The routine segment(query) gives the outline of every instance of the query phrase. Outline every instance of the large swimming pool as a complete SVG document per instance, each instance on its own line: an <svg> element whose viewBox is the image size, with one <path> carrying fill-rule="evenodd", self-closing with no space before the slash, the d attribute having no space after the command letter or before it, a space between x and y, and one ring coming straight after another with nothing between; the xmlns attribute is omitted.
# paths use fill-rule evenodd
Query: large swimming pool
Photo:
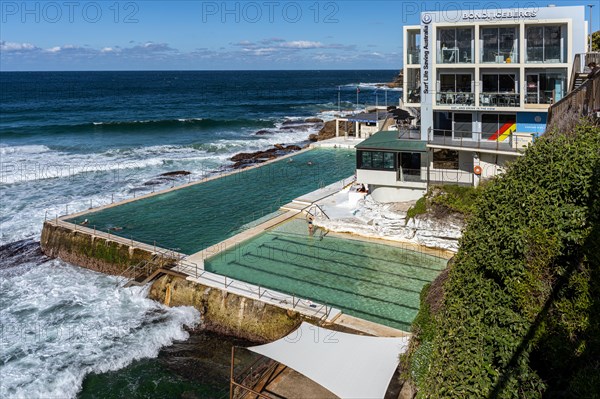
<svg viewBox="0 0 600 399"><path fill-rule="evenodd" d="M355 150L317 148L263 166L191 186L91 213L69 221L78 223L85 219L97 229L141 242L175 250L187 254L192 254L228 238L239 232L240 228L302 195L353 175L355 168Z"/></svg>
<svg viewBox="0 0 600 399"><path fill-rule="evenodd" d="M336 307L348 314L407 331L419 308L419 298L422 287L433 280L445 267L448 260L427 254L408 250L400 247L327 235L323 236L319 229L309 236L307 222L302 219L293 219L269 230L233 248L205 261L205 270L257 285Z"/></svg>

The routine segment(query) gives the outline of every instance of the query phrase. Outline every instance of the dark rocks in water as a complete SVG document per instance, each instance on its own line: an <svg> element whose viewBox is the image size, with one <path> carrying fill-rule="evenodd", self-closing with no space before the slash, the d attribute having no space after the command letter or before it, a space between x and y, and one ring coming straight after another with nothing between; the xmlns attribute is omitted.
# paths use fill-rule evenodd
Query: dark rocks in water
<svg viewBox="0 0 600 399"><path fill-rule="evenodd" d="M283 126L279 129L282 130L289 130L304 131L308 131L312 126L313 125L308 125L298 124L300 125Z"/></svg>
<svg viewBox="0 0 600 399"><path fill-rule="evenodd" d="M178 171L173 171L160 174L159 176L171 177L178 176L186 176L191 174L191 172L182 170Z"/></svg>
<svg viewBox="0 0 600 399"><path fill-rule="evenodd" d="M233 168L237 169L264 162L273 159L290 152L298 151L302 148L294 144L286 146L282 144L275 144L273 148L261 151L257 151L252 153L238 153L229 159L234 162Z"/></svg>
<svg viewBox="0 0 600 399"><path fill-rule="evenodd" d="M304 122L309 123L324 123L324 121L322 119L314 117L315 118L308 118L304 120Z"/></svg>
<svg viewBox="0 0 600 399"><path fill-rule="evenodd" d="M159 175L155 178L144 183L143 182L143 186L151 186L158 185L172 181L176 178L182 176L187 176L192 174L192 172L181 170L177 171L166 172ZM133 189L134 191L137 189Z"/></svg>
<svg viewBox="0 0 600 399"><path fill-rule="evenodd" d="M256 132L255 131L255 135L266 135L271 133L271 131L267 130L266 130L262 129L264 130L260 130Z"/></svg>
<svg viewBox="0 0 600 399"><path fill-rule="evenodd" d="M301 120L284 120L286 121L282 122L282 126L300 125L304 124L305 122Z"/></svg>
<svg viewBox="0 0 600 399"><path fill-rule="evenodd" d="M37 265L44 263L50 259L42 253L39 242L32 239L24 239L0 246L0 269L6 269L26 263L33 263Z"/></svg>

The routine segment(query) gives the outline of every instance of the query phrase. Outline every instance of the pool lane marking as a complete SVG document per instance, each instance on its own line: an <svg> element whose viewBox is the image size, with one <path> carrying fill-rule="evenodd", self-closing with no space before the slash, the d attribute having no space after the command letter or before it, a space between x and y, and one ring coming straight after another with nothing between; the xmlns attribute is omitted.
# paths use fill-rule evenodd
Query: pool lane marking
<svg viewBox="0 0 600 399"><path fill-rule="evenodd" d="M435 269L431 267L423 266L407 263L369 256L369 258L396 265L400 264L401 265L438 272L438 273L444 270L444 268L440 269ZM300 241L296 241L290 240L276 236L270 241L278 240L299 245L308 246L313 246L308 243L304 243ZM363 257L366 255L348 251L340 250L333 250L329 249L332 253L333 251L350 255ZM313 245L324 250L328 250L329 248L320 247L317 245Z"/></svg>
<svg viewBox="0 0 600 399"><path fill-rule="evenodd" d="M361 270L366 270L378 272L383 273L397 277L415 280L426 283L429 283L433 280L416 277L407 276L403 274L399 274L391 272L383 271L374 268L364 267L358 266L331 259L327 259L327 263L328 262L334 263L354 268ZM316 256L307 254L299 253L295 253L293 254L308 257L314 259L318 259L322 260L323 258ZM259 248L264 247L268 249L277 250L282 250L279 248L271 247L265 244L262 244L257 247ZM290 263L292 262L283 261L286 263ZM304 267L303 265L299 265L299 267ZM245 255L251 254L252 253L247 253ZM258 256L257 254L252 256ZM318 269L314 270L322 271ZM347 275L341 275L345 277ZM420 293L420 291L417 292Z"/></svg>
<svg viewBox="0 0 600 399"><path fill-rule="evenodd" d="M388 316L381 315L364 310L360 310L354 307L339 303L327 301L328 305L336 307L342 310L350 310L362 314L370 315L374 317L391 321L397 323L410 325L410 322L406 322L388 317ZM404 305L389 301L381 300L377 300L375 301L400 307L412 311L418 311L419 309L408 305ZM270 272L248 266L242 263L236 262L231 262L243 267L251 269L267 274L275 274ZM267 288L291 295L295 296L297 294L278 288L264 287L262 288ZM291 280L301 281L302 282L307 283L307 281L282 275L281 277ZM314 300L318 302L323 302L323 300L315 297L307 298L306 299ZM339 290L329 287L324 287L334 291L341 291L347 293L347 291ZM350 295L364 297L364 295L359 295L355 293L350 293ZM257 285L257 283L251 283Z"/></svg>
<svg viewBox="0 0 600 399"><path fill-rule="evenodd" d="M329 271L324 270L317 268L289 261L286 261L281 263L287 264L304 269L308 269L328 274L345 278L352 279L352 278L345 274ZM398 286L376 281L361 277L360 279L355 279L358 281L365 282L377 285L388 287L394 289L399 289L405 291L412 292L420 295L421 290L415 290L408 288L402 288ZM253 254L249 253L244 254L261 259L267 259L273 261L275 261L267 257ZM430 280L421 280L421 281L429 284Z"/></svg>
<svg viewBox="0 0 600 399"><path fill-rule="evenodd" d="M398 302L390 301L364 294L359 295L354 292L346 290L339 288L333 288L323 284L316 282L309 281L298 278L288 276L284 274L271 271L266 271L262 269L244 264L236 261L232 261L227 264L233 264L248 268L254 270L263 272L269 274L277 275L277 276L293 280L318 286L335 291L345 292L346 294L356 295L374 300L380 302L397 305L398 306L414 310L418 310L419 308L403 304ZM395 288L402 291L408 291L400 288ZM272 288L276 290L279 290L279 288Z"/></svg>

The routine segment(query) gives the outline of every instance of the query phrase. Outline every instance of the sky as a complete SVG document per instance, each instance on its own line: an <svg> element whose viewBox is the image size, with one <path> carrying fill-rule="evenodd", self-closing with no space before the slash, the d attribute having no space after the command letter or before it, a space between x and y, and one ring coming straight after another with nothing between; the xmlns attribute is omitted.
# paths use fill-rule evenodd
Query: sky
<svg viewBox="0 0 600 399"><path fill-rule="evenodd" d="M173 1L155 0L133 1L86 1L68 0L46 1L0 1L0 71L111 70L261 70L292 69L400 69L402 65L402 25L419 24L419 12L461 9L479 9L545 6L551 3L557 6L593 4L593 30L600 29L600 0L550 0L543 2L511 0L476 1L398 1L313 1L262 0L254 1Z"/></svg>

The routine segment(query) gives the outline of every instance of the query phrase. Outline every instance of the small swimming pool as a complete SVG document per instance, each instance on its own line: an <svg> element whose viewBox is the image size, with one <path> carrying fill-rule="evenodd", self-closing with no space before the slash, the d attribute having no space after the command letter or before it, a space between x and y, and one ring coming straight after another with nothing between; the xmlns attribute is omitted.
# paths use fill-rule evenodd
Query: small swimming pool
<svg viewBox="0 0 600 399"><path fill-rule="evenodd" d="M338 308L348 314L407 331L418 311L420 293L423 286L435 279L446 266L447 260L427 254L404 249L400 247L327 235L322 236L322 231L316 230L313 235L309 235L307 222L302 219L293 219L269 230L233 248L205 261L205 270L212 272Z"/></svg>
<svg viewBox="0 0 600 399"><path fill-rule="evenodd" d="M279 207L304 194L351 176L355 169L355 150L317 148L256 168L225 176L220 178L87 214L67 221L78 223L87 218L88 226L126 238L175 250L185 254L192 254L231 237L254 221L268 214L276 214Z"/></svg>

